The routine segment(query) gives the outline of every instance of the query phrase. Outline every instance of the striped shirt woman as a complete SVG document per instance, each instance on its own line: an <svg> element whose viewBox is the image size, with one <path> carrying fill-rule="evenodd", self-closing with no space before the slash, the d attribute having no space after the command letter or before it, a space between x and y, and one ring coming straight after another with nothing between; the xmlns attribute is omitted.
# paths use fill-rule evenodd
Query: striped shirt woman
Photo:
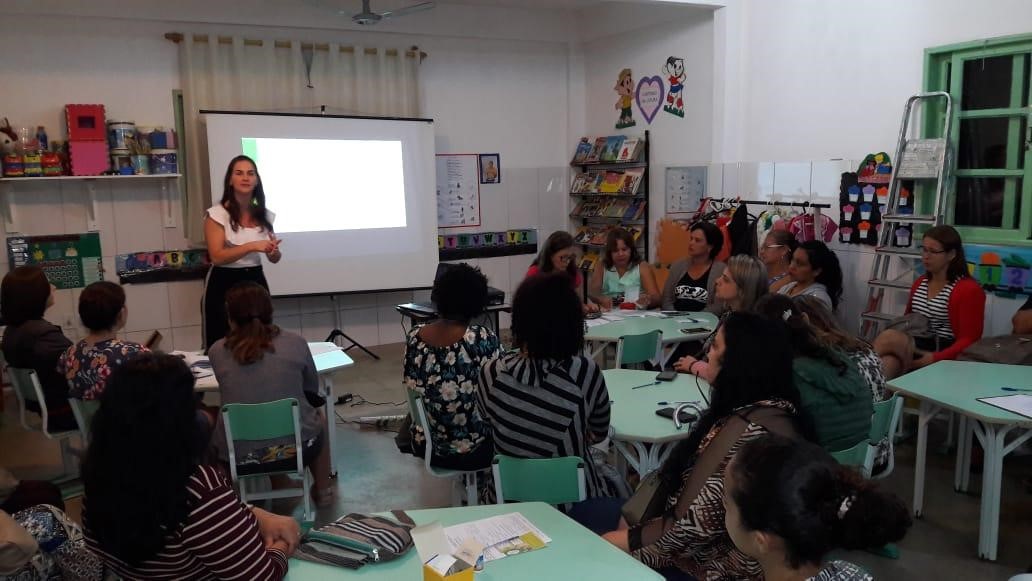
<svg viewBox="0 0 1032 581"><path fill-rule="evenodd" d="M180 528L168 535L165 547L153 558L133 567L104 551L89 530L88 500L83 516L88 547L103 559L108 568L123 579L181 579L204 580L214 579L275 580L282 579L288 570L286 556L279 550L265 547L256 518L248 508L239 501L228 480L215 467L199 466L187 482L190 511L186 520Z"/></svg>
<svg viewBox="0 0 1032 581"><path fill-rule="evenodd" d="M535 359L513 352L492 360L481 370L480 387L477 393L477 403L481 416L492 425L496 452L519 458L545 458L578 456L584 459L588 497L613 496L609 486L596 470L591 459L589 446L607 437L610 419L610 404L605 382L600 369L591 358L576 356L563 360Z"/></svg>

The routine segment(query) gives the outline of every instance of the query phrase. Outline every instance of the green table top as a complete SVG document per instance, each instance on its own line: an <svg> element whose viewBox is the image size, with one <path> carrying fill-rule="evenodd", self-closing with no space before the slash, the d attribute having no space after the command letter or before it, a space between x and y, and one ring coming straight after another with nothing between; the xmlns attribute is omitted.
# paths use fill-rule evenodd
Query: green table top
<svg viewBox="0 0 1032 581"><path fill-rule="evenodd" d="M631 557L549 505L542 503L513 504L435 509L411 510L407 512L417 524L426 524L438 520L446 527L452 525L513 512L521 513L553 540L543 549L486 563L484 571L476 574L477 581L579 579L601 580L606 579L636 580L663 579L659 574ZM350 570L293 559L289 563L290 568L286 580L323 580L364 577L381 581L417 581L422 579L421 565L418 554L414 548L396 561L367 565L358 570Z"/></svg>
<svg viewBox="0 0 1032 581"><path fill-rule="evenodd" d="M651 443L662 443L687 438L689 430L685 428L677 430L673 421L655 414L655 410L665 407L677 407L677 404L661 405L656 402L698 401L703 408L709 396L709 384L704 380L688 374L679 374L675 380L636 389L632 387L654 382L657 372L619 369L603 370L603 374L612 403L610 424L613 429L615 439L623 441L637 441Z"/></svg>
<svg viewBox="0 0 1032 581"><path fill-rule="evenodd" d="M1015 424L1024 427L1032 427L1032 419L977 401L976 398L1014 395L1021 392L1008 392L1000 389L1005 386L1032 390L1032 367L1028 366L956 361L940 361L887 382L888 388L943 407L987 423L1000 424Z"/></svg>
<svg viewBox="0 0 1032 581"><path fill-rule="evenodd" d="M584 338L589 341L600 341L617 342L621 336L647 333L657 329L663 331L663 343L673 343L705 339L718 323L718 317L712 313L704 312L695 312L680 316L673 317L639 316L630 315L622 320L589 327ZM705 332L688 334L682 333L680 329L705 328Z"/></svg>

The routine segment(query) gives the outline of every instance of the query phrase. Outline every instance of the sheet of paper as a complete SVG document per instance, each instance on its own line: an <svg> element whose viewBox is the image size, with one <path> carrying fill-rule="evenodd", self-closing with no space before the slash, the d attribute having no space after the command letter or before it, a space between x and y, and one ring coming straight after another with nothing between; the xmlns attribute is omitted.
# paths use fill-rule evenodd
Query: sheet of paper
<svg viewBox="0 0 1032 581"><path fill-rule="evenodd" d="M629 287L624 290L624 302L636 303L640 295L640 287Z"/></svg>
<svg viewBox="0 0 1032 581"><path fill-rule="evenodd" d="M504 557L506 555L491 547L530 532L547 544L552 540L535 526L520 513L510 513L476 521L451 526L444 529L451 552L455 552L462 546L466 539L471 538L487 548L484 553L485 560L489 561Z"/></svg>
<svg viewBox="0 0 1032 581"><path fill-rule="evenodd" d="M1003 396L978 398L978 401L1001 408L1026 417L1032 418L1032 395L1019 394Z"/></svg>
<svg viewBox="0 0 1032 581"><path fill-rule="evenodd" d="M452 552L443 528L439 521L434 522L416 527L411 530L411 535L420 558L421 562L425 563L434 556L439 554Z"/></svg>
<svg viewBox="0 0 1032 581"><path fill-rule="evenodd" d="M602 318L598 318L596 319L586 319L586 324L588 328L596 327L605 324L613 322Z"/></svg>

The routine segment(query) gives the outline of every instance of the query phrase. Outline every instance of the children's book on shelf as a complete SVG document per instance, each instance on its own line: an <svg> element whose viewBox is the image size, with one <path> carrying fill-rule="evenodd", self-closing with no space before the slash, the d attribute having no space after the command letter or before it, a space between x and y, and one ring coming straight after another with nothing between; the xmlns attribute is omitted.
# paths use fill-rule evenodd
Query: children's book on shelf
<svg viewBox="0 0 1032 581"><path fill-rule="evenodd" d="M631 235L632 239L635 243L641 238L642 230L638 227L629 226L625 226L624 229Z"/></svg>
<svg viewBox="0 0 1032 581"><path fill-rule="evenodd" d="M590 217L597 216L599 211L599 202L585 202L580 206L579 211L576 215L586 217Z"/></svg>
<svg viewBox="0 0 1032 581"><path fill-rule="evenodd" d="M571 193L584 193L587 187L588 181L591 176L587 173L579 173L575 175L570 189Z"/></svg>
<svg viewBox="0 0 1032 581"><path fill-rule="evenodd" d="M605 244L610 228L608 227L597 227L592 230L592 237L588 240L588 244L597 245L601 246Z"/></svg>
<svg viewBox="0 0 1032 581"><path fill-rule="evenodd" d="M582 244L587 244L591 237L591 227L584 225L577 228L574 235L574 239L575 243Z"/></svg>
<svg viewBox="0 0 1032 581"><path fill-rule="evenodd" d="M619 172L609 171L604 173L604 177L598 189L599 193L616 194L619 190L622 182L623 174Z"/></svg>
<svg viewBox="0 0 1032 581"><path fill-rule="evenodd" d="M637 161L642 145L642 139L638 138L626 138L620 148L617 161L624 162L632 162Z"/></svg>
<svg viewBox="0 0 1032 581"><path fill-rule="evenodd" d="M583 208L586 202L584 200L580 200L571 212L570 214L574 216L582 214Z"/></svg>
<svg viewBox="0 0 1032 581"><path fill-rule="evenodd" d="M592 270L599 258L599 255L593 252L589 252L584 255L581 260L579 265L580 269L585 270Z"/></svg>
<svg viewBox="0 0 1032 581"><path fill-rule="evenodd" d="M603 150L607 143L607 137L598 137L595 141L584 163L594 163L600 161Z"/></svg>
<svg viewBox="0 0 1032 581"><path fill-rule="evenodd" d="M624 194L633 195L637 194L638 189L644 173L644 168L632 168L623 172L621 182L618 189L619 193Z"/></svg>
<svg viewBox="0 0 1032 581"><path fill-rule="evenodd" d="M622 216L623 220L633 221L640 220L644 214L644 211L646 207L646 202L643 200L634 200L633 203L629 204Z"/></svg>
<svg viewBox="0 0 1032 581"><path fill-rule="evenodd" d="M592 145L588 137L583 137L578 144L573 159L573 163L583 163L588 157L592 149Z"/></svg>
<svg viewBox="0 0 1032 581"><path fill-rule="evenodd" d="M616 161L625 137L621 135L607 137L605 145L600 158L600 161L607 162L612 162Z"/></svg>
<svg viewBox="0 0 1032 581"><path fill-rule="evenodd" d="M605 171L594 171L589 173L589 179L586 186L586 193L596 193L600 191L600 188L605 178Z"/></svg>
<svg viewBox="0 0 1032 581"><path fill-rule="evenodd" d="M626 199L617 199L612 201L606 211L606 217L617 218L622 218L630 206L630 201Z"/></svg>

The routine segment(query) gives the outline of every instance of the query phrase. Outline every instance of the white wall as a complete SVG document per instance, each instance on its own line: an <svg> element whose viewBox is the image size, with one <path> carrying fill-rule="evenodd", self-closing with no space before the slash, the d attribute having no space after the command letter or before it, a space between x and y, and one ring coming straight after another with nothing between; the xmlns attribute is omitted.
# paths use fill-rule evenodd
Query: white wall
<svg viewBox="0 0 1032 581"><path fill-rule="evenodd" d="M17 0L5 4L0 21L0 54L22 54L21 58L0 61L0 78L6 79L3 114L16 126L45 125L52 140L64 139L63 105L67 103L104 103L109 119L129 119L141 125L172 125L172 91L179 86L176 46L162 37L165 32L205 32L263 38L351 42L369 46L408 47L416 44L430 55L422 66L423 114L436 119L437 148L440 153L501 153L503 183L482 190L483 230L537 227L547 232L563 225L562 214L569 119L566 107L569 71L565 18L559 12L542 21L538 13L518 9L444 6L370 31L359 31L312 3L229 0L216 4L188 0L171 5L151 0L134 3L131 13L114 0L75 4L44 0L29 3ZM162 227L158 186L135 182L99 185L102 247L109 280L114 278L114 255L127 252L187 247L180 228ZM164 348L193 349L200 347L200 281L127 286L130 337L137 338L156 328L167 338ZM81 182L19 186L14 199L23 235L86 231ZM346 332L367 346L395 342L404 337L393 304L429 298L425 291L345 296L338 303ZM334 306L327 297L276 300L277 323L312 340L323 340L334 326ZM509 292L520 281L530 256L478 260L493 285ZM77 336L76 291L62 291L48 318ZM3 261L0 275L9 268Z"/></svg>

